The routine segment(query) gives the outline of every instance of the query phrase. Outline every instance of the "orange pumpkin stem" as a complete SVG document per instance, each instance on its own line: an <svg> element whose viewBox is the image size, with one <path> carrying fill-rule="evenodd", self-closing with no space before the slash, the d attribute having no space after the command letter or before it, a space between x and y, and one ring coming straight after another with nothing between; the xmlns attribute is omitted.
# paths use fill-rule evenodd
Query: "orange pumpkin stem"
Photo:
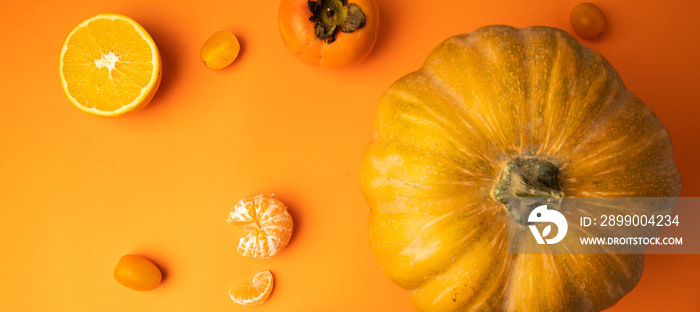
<svg viewBox="0 0 700 312"><path fill-rule="evenodd" d="M516 158L507 162L504 167L503 171L495 187L492 191L493 198L508 206L508 199L512 197L536 197L560 199L564 195L560 188L558 175L559 171L558 167L550 162L531 158ZM509 209L516 221L522 221L526 222L530 211L517 211ZM555 209L560 209L555 203ZM554 200L553 203L558 202L558 200Z"/></svg>

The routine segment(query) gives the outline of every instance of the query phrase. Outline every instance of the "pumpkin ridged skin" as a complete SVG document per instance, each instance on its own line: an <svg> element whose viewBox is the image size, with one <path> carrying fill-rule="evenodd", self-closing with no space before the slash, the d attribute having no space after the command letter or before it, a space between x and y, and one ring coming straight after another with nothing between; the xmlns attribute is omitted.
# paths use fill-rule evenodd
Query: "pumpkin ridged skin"
<svg viewBox="0 0 700 312"><path fill-rule="evenodd" d="M434 50L419 70L400 79L392 85L381 100L377 110L373 137L363 153L361 164L361 189L370 207L369 222L371 247L383 271L397 284L408 290L418 311L599 311L615 304L637 284L643 268L643 255L508 254L508 209L491 194L506 162L516 158L536 158L558 166L561 191L568 197L674 197L680 195L680 178L674 162L670 136L650 108L626 89L614 68L599 54L585 47L564 31L547 27L514 28L507 26L485 26L470 33L449 38Z"/></svg>

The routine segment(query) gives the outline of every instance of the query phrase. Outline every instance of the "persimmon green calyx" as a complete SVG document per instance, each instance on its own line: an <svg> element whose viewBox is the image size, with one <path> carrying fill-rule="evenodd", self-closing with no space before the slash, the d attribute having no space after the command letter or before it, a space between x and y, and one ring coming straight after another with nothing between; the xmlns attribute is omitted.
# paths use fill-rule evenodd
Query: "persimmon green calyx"
<svg viewBox="0 0 700 312"><path fill-rule="evenodd" d="M347 0L324 0L314 1L308 0L307 4L312 14L309 20L314 23L314 31L316 38L323 40L329 44L335 41L335 36L336 30L347 33L351 33L364 27L366 23L366 18L360 7L353 3L349 4Z"/></svg>

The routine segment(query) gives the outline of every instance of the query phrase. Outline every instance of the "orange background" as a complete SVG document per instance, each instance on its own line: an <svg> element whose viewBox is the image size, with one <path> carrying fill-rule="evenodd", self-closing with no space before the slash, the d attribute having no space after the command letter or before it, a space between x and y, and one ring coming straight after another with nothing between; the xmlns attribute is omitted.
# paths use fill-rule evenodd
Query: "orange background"
<svg viewBox="0 0 700 312"><path fill-rule="evenodd" d="M5 0L0 3L0 218L0 311L412 311L408 294L385 278L369 250L366 223L368 209L358 187L359 154L370 137L375 105L392 82L419 67L430 51L445 38L489 24L507 24L515 26L548 25L572 32L567 16L577 1L524 0L520 1L429 1L379 0L381 22L378 41L372 54L360 65L342 70L319 69L300 63L285 49L277 28L277 1L151 0L127 1L33 1ZM619 71L627 87L652 107L671 134L683 183L683 196L700 196L699 174L700 94L700 2L694 1L596 1L609 18L609 30L599 41L583 43L602 53ZM163 56L163 84L148 108L133 115L117 119L105 119L85 114L72 106L64 95L58 77L58 56L65 36L77 24L96 13L124 13L142 24L154 39ZM640 284L609 311L700 311L700 256L649 255ZM239 199L266 191L287 203L296 225L290 246L269 261L241 257L234 248L244 232L225 223L229 210ZM149 257L165 271L165 281L153 292L136 292L115 283L111 273L120 256L131 253ZM242 53L232 66L220 71L209 70L199 60L199 48L210 35L220 29L231 30L241 40ZM250 280L257 271L270 268L277 280L269 302L255 308L240 307L227 297L229 286Z"/></svg>

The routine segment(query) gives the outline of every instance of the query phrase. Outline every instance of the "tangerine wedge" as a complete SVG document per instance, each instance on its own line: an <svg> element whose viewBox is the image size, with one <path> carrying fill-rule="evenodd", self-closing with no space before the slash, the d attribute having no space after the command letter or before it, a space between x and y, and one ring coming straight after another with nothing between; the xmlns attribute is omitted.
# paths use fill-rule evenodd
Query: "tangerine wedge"
<svg viewBox="0 0 700 312"><path fill-rule="evenodd" d="M256 274L252 282L240 284L235 286L230 290L229 294L232 300L237 303L248 306L255 306L264 303L269 297L272 291L273 285L273 277L270 271L261 271Z"/></svg>

